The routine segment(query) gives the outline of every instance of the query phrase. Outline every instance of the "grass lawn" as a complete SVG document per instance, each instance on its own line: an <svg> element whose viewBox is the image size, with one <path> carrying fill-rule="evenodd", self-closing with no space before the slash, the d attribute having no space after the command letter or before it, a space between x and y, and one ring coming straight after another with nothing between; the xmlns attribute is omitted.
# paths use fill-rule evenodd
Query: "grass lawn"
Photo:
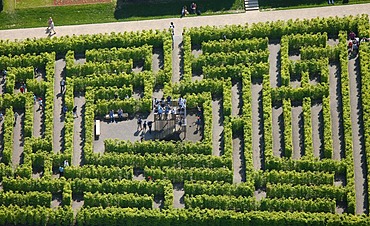
<svg viewBox="0 0 370 226"><path fill-rule="evenodd" d="M0 29L26 28L47 26L47 20L51 15L56 25L55 26L112 22L138 20L176 17L180 17L181 8L185 5L189 7L193 0L178 0L171 2L151 3L110 3L98 4L78 5L60 6L44 7L17 9L13 11L2 11L0 14ZM198 8L202 11L202 15L216 14L221 13L231 13L239 11L243 11L244 0L200 0L195 2L197 2ZM31 0L39 3L51 0Z"/></svg>
<svg viewBox="0 0 370 226"><path fill-rule="evenodd" d="M328 0L259 0L259 5L260 9L287 9L306 8L328 6ZM349 0L348 4L370 3L370 0ZM335 1L335 5L343 5L343 0L333 0Z"/></svg>
<svg viewBox="0 0 370 226"><path fill-rule="evenodd" d="M15 7L16 9L29 8L34 8L42 6L42 7L47 6L53 6L54 1L52 0L15 0Z"/></svg>

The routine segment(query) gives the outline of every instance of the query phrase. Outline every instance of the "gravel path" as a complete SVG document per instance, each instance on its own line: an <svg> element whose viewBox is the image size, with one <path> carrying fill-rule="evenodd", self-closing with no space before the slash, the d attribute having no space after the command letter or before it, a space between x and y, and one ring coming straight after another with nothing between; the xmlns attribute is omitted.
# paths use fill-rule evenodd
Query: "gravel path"
<svg viewBox="0 0 370 226"><path fill-rule="evenodd" d="M184 197L185 193L183 184L177 183L178 184L174 184L174 200L173 207L176 208L185 208Z"/></svg>
<svg viewBox="0 0 370 226"><path fill-rule="evenodd" d="M163 69L164 60L163 57L163 49L155 48L153 49L152 60L152 70L155 74L156 73L161 69Z"/></svg>
<svg viewBox="0 0 370 226"><path fill-rule="evenodd" d="M43 122L44 112L41 110L39 110L39 106L38 103L35 103L34 106L33 115L34 113L33 128L33 136L36 137L41 137L43 133Z"/></svg>
<svg viewBox="0 0 370 226"><path fill-rule="evenodd" d="M303 136L303 114L302 103L294 102L292 102L292 130L292 134L293 152L292 157L293 155L293 159L298 159L304 155L303 144L304 140L302 134Z"/></svg>
<svg viewBox="0 0 370 226"><path fill-rule="evenodd" d="M236 184L243 182L245 182L246 178L245 165L244 146L244 142L241 136L236 136L238 137L233 138L233 166L232 164L233 172L233 183Z"/></svg>
<svg viewBox="0 0 370 226"><path fill-rule="evenodd" d="M342 103L340 77L340 69L338 64L331 63L329 66L329 84L330 106L330 110L332 122L331 121L332 127L332 131L333 153L333 159L338 160L344 158L344 146L343 139L344 137L343 132L343 128L342 119L343 121L341 110L342 112Z"/></svg>
<svg viewBox="0 0 370 226"><path fill-rule="evenodd" d="M15 112L15 122L13 136L13 145L12 162L14 170L18 165L19 165L23 163L23 152L24 146L23 148L24 143L23 132L24 112L16 111Z"/></svg>
<svg viewBox="0 0 370 226"><path fill-rule="evenodd" d="M74 103L76 107L77 105L77 113L78 117L74 119L74 132L73 149L74 147L72 158L72 165L77 166L81 166L83 163L83 157L84 139L85 135L84 130L84 122L85 102L85 98L82 96L75 96L74 99Z"/></svg>
<svg viewBox="0 0 370 226"><path fill-rule="evenodd" d="M221 156L223 152L223 144L224 140L223 133L224 128L223 127L223 120L222 103L222 99L213 99L212 102L212 129L213 129L212 133L213 139L212 137L213 151L213 155L217 156Z"/></svg>
<svg viewBox="0 0 370 226"><path fill-rule="evenodd" d="M314 157L320 158L321 159L322 158L323 150L323 129L322 106L321 101L319 101L311 100L311 115L312 135L312 139L313 151Z"/></svg>
<svg viewBox="0 0 370 226"><path fill-rule="evenodd" d="M356 214L368 213L368 203L367 170L366 157L363 134L363 118L361 104L361 82L359 64L359 60L356 56L356 58L350 59L348 63L349 80L350 92L351 116L352 132L353 139L352 140L353 148L355 184L356 204Z"/></svg>
<svg viewBox="0 0 370 226"><path fill-rule="evenodd" d="M241 115L242 113L242 85L241 81L233 81L232 84L231 94L232 100L232 104L231 115L234 116Z"/></svg>
<svg viewBox="0 0 370 226"><path fill-rule="evenodd" d="M282 157L283 153L284 143L284 137L283 130L284 122L282 104L280 100L279 102L275 103L273 101L272 114L272 132L273 148L273 152L274 156ZM280 86L281 79L280 70L281 70L280 63L280 49L281 47L279 42L275 41L269 43L268 47L269 53L269 61L270 69L269 67L270 80L270 84L273 89Z"/></svg>
<svg viewBox="0 0 370 226"><path fill-rule="evenodd" d="M64 92L62 96L60 86L60 82L62 78L66 64L64 59L58 59L55 64L54 88L54 110L53 114L54 119L53 138L53 147L54 153L62 152L63 149L64 151L64 117L62 113L62 105L64 97Z"/></svg>
<svg viewBox="0 0 370 226"><path fill-rule="evenodd" d="M182 62L180 58L181 58L182 54L182 35L175 35L173 38L173 42L172 61L172 82L175 83L179 82L181 77L182 72L181 62Z"/></svg>
<svg viewBox="0 0 370 226"><path fill-rule="evenodd" d="M252 81L251 89L251 93L252 123L252 139L253 159L253 163L254 167L256 170L263 169L264 165L263 142L262 144L263 135L262 137L263 129L263 120L260 119L263 117L262 100L262 82L261 80L259 81Z"/></svg>

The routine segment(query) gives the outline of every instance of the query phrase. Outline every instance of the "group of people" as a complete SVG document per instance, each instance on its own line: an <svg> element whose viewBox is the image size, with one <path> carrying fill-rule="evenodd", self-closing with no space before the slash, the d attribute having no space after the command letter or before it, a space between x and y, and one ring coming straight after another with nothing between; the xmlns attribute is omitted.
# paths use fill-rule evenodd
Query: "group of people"
<svg viewBox="0 0 370 226"><path fill-rule="evenodd" d="M178 113L180 114L185 110L186 106L186 99L182 97L179 98L178 103L178 108L176 107L172 107L172 100L171 96L167 96L166 100L163 96L159 101L156 97L154 100L153 108L155 114L159 114L158 115L161 120L162 118L163 113L166 117L167 120L169 116L170 115L174 115Z"/></svg>
<svg viewBox="0 0 370 226"><path fill-rule="evenodd" d="M197 4L193 2L190 6L190 13L193 14L200 15L201 13L199 9L198 11ZM184 17L188 15L189 15L189 10L188 12L187 6L183 6L181 13L181 17L180 18Z"/></svg>
<svg viewBox="0 0 370 226"><path fill-rule="evenodd" d="M352 30L349 34L348 49L348 53L354 55L355 57L358 53L359 47L362 42L370 42L370 38L363 37L360 41L360 38L356 36L356 35Z"/></svg>
<svg viewBox="0 0 370 226"><path fill-rule="evenodd" d="M21 82L20 91L22 93L26 92L26 84L23 82Z"/></svg>
<svg viewBox="0 0 370 226"><path fill-rule="evenodd" d="M114 122L115 119L114 114L115 114L113 109L111 109L109 113L109 118L111 122ZM118 119L122 120L124 118L123 115L123 111L121 107L120 110L119 108L117 112L118 116Z"/></svg>
<svg viewBox="0 0 370 226"><path fill-rule="evenodd" d="M63 166L60 166L59 168L59 172L60 176L64 176L64 169L69 166L69 164L68 160L64 160Z"/></svg>
<svg viewBox="0 0 370 226"><path fill-rule="evenodd" d="M145 121L143 122L141 118L142 117L138 117L137 122L137 131L141 131L142 130L144 132L146 132L148 126L148 130L151 135L152 130L152 126L153 122L151 121L147 121L149 122Z"/></svg>

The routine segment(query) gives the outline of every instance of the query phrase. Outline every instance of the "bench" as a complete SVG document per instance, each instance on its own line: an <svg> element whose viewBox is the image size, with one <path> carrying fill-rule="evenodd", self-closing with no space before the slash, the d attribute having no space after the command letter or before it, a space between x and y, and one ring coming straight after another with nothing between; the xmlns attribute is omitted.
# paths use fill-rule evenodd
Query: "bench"
<svg viewBox="0 0 370 226"><path fill-rule="evenodd" d="M123 113L122 116L123 119L127 119L128 117L128 113ZM105 115L104 119L106 120L110 120L110 117L108 113L107 115ZM115 114L113 115L114 119L119 119L119 118L118 114Z"/></svg>
<svg viewBox="0 0 370 226"><path fill-rule="evenodd" d="M101 133L100 120L95 120L95 134L97 137L100 136Z"/></svg>

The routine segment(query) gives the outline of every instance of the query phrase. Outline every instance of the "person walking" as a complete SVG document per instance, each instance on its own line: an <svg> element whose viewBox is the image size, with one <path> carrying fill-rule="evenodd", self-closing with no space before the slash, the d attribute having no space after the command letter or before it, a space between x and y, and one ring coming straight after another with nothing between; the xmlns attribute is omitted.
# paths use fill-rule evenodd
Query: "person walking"
<svg viewBox="0 0 370 226"><path fill-rule="evenodd" d="M143 131L146 132L147 124L146 120L145 122L144 120L143 127Z"/></svg>
<svg viewBox="0 0 370 226"><path fill-rule="evenodd" d="M152 128L152 124L153 122L152 121L148 121L147 126L148 124L149 132L151 135Z"/></svg>
<svg viewBox="0 0 370 226"><path fill-rule="evenodd" d="M60 80L61 94L63 93L65 89L66 81L62 78L61 82Z"/></svg>
<svg viewBox="0 0 370 226"><path fill-rule="evenodd" d="M49 35L52 35L56 34L55 29L55 27L53 19L50 17L48 23L49 26L48 27ZM53 31L53 34L52 33Z"/></svg>
<svg viewBox="0 0 370 226"><path fill-rule="evenodd" d="M142 130L142 120L140 116L137 121L137 131L139 131L139 129Z"/></svg>
<svg viewBox="0 0 370 226"><path fill-rule="evenodd" d="M39 104L39 110L42 109L43 105L43 101L41 97L40 96L38 100Z"/></svg>

